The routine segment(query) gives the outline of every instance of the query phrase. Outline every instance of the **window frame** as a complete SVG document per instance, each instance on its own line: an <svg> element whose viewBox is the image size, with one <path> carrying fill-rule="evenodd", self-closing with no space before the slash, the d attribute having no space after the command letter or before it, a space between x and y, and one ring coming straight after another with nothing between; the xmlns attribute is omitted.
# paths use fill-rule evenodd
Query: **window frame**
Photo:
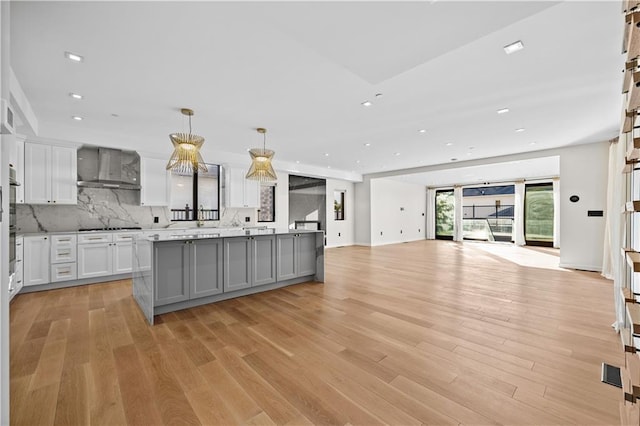
<svg viewBox="0 0 640 426"><path fill-rule="evenodd" d="M207 167L215 166L217 169L217 209L209 209L213 214L214 218L208 219L200 219L194 213L198 211L199 200L198 199L198 188L199 173L196 171L189 175L184 176L191 176L192 188L191 198L192 206L188 211L185 209L175 209L170 206L171 214L170 222L204 221L220 221L220 207L221 185L221 166L217 164L205 163ZM180 215L180 213L184 213L185 217L184 219L180 218L176 219L175 216ZM173 179L173 172L171 171L171 176Z"/></svg>

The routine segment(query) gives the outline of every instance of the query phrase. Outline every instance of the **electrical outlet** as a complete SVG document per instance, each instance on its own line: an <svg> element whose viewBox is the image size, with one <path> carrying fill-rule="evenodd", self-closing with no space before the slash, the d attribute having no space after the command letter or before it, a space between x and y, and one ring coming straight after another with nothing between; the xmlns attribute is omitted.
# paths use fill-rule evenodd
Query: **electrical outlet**
<svg viewBox="0 0 640 426"><path fill-rule="evenodd" d="M250 222L251 220L251 218L249 217L245 217L245 222Z"/></svg>
<svg viewBox="0 0 640 426"><path fill-rule="evenodd" d="M380 233L381 237L383 234L382 230Z"/></svg>
<svg viewBox="0 0 640 426"><path fill-rule="evenodd" d="M153 219L153 223L159 223L159 218L158 216L154 216Z"/></svg>
<svg viewBox="0 0 640 426"><path fill-rule="evenodd" d="M341 235L340 231L338 234L338 237L342 236Z"/></svg>
<svg viewBox="0 0 640 426"><path fill-rule="evenodd" d="M404 231L400 230L400 234L404 233L402 232Z"/></svg>
<svg viewBox="0 0 640 426"><path fill-rule="evenodd" d="M420 234L421 230L421 229L419 229L418 231Z"/></svg>

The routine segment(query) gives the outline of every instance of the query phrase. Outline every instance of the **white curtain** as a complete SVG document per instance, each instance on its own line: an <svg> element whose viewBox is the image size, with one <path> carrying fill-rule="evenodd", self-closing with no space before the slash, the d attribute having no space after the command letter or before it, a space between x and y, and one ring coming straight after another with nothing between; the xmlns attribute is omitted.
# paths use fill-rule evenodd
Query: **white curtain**
<svg viewBox="0 0 640 426"><path fill-rule="evenodd" d="M462 186L454 186L454 241L463 241L463 207Z"/></svg>
<svg viewBox="0 0 640 426"><path fill-rule="evenodd" d="M602 266L602 275L614 281L614 299L616 311L616 321L613 325L617 331L624 326L625 318L625 303L620 293L620 289L624 286L625 267L621 255L621 248L624 244L624 230L625 222L620 209L625 200L626 188L626 180L622 170L625 160L625 150L624 135L622 135L621 141L617 143L611 143L609 149L609 158L607 188L607 201L605 213L605 223L604 250Z"/></svg>
<svg viewBox="0 0 640 426"><path fill-rule="evenodd" d="M519 246L525 245L524 224L524 209L525 187L524 181L517 181L515 184L514 211L514 221L512 230L514 243Z"/></svg>
<svg viewBox="0 0 640 426"><path fill-rule="evenodd" d="M427 188L427 201L426 224L426 239L432 240L435 239L435 195L436 191L435 188Z"/></svg>
<svg viewBox="0 0 640 426"><path fill-rule="evenodd" d="M560 204L561 200L560 195L560 183L558 178L553 178L553 205L554 209L553 226L553 248L560 248Z"/></svg>

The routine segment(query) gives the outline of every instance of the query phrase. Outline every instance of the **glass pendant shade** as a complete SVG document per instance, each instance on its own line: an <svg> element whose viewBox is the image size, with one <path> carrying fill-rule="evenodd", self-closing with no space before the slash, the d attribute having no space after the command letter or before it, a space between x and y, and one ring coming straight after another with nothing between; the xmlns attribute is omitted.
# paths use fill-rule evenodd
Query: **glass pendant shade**
<svg viewBox="0 0 640 426"><path fill-rule="evenodd" d="M246 176L246 179L264 182L277 181L277 176L272 165L272 160L276 152L265 149L266 141L266 129L258 127L257 132L263 134L263 148L256 148L249 150L250 158L251 156L252 163Z"/></svg>
<svg viewBox="0 0 640 426"><path fill-rule="evenodd" d="M189 133L173 133L169 135L171 141L174 147L174 150L166 167L167 170L171 170L181 174L188 174L198 172L207 172L208 169L200 153L200 149L204 142L204 137L196 135L191 133L191 118L194 114L193 110L184 108L180 112L189 117Z"/></svg>

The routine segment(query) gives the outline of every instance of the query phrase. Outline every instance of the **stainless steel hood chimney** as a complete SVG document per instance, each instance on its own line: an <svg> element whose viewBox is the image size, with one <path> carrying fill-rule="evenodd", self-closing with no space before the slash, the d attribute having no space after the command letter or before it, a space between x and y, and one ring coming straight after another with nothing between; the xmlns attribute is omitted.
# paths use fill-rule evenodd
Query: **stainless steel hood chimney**
<svg viewBox="0 0 640 426"><path fill-rule="evenodd" d="M140 159L138 154L134 151L128 151L116 149L84 145L78 151L78 187L140 190Z"/></svg>

